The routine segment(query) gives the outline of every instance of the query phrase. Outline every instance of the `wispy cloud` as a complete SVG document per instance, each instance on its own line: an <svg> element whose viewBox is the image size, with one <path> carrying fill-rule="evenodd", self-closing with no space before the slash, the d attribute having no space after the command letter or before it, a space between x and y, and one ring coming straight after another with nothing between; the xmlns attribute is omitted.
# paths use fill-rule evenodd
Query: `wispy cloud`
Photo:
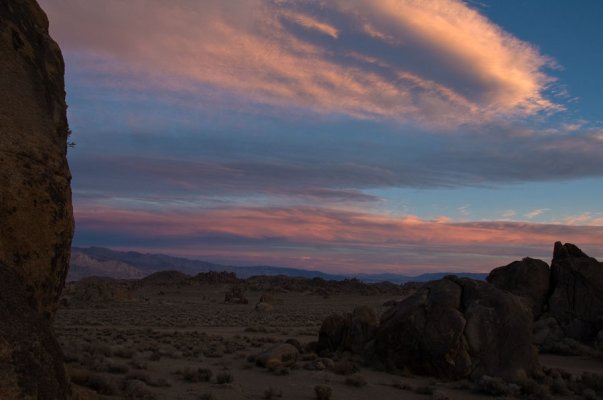
<svg viewBox="0 0 603 400"><path fill-rule="evenodd" d="M550 209L546 208L542 208L538 209L535 209L528 212L524 214L525 217L529 219L532 219L539 216L548 211L550 211Z"/></svg>
<svg viewBox="0 0 603 400"><path fill-rule="evenodd" d="M553 79L543 71L553 63L533 46L514 37L459 0L429 0L421 1L365 0L321 2L255 0L240 2L177 0L179 1L146 0L87 2L75 0L42 0L43 5L49 13L53 32L67 52L76 51L94 58L96 66L112 73L117 81L135 86L179 84L184 79L232 91L258 102L282 106L302 107L322 112L342 113L360 117L383 117L444 127L487 121L514 116L522 117L562 108L543 94ZM119 79L125 72L144 77L142 82Z"/></svg>

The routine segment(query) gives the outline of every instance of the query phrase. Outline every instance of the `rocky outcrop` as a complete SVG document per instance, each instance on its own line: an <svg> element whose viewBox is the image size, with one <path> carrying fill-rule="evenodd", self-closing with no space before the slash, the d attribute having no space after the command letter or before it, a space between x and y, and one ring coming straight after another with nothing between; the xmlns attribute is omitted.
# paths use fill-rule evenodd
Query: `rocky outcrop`
<svg viewBox="0 0 603 400"><path fill-rule="evenodd" d="M532 310L534 318L540 317L545 310L549 291L550 271L548 264L541 260L529 258L513 262L508 265L492 270L486 279L487 281L500 289L508 291L525 299L527 303Z"/></svg>
<svg viewBox="0 0 603 400"><path fill-rule="evenodd" d="M425 284L415 294L399 303L384 314L377 332L374 346L378 357L390 368L407 369L415 373L452 379L465 378L478 378L484 375L495 376L510 380L519 380L531 374L538 364L536 351L532 345L532 314L519 298L488 283L464 278L448 277Z"/></svg>
<svg viewBox="0 0 603 400"><path fill-rule="evenodd" d="M48 317L53 314L67 274L73 226L70 181L71 177L66 158L68 130L64 85L64 66L60 49L48 34L48 19L34 0L0 1L0 94L0 189L0 262L8 268L14 269L22 278L35 307Z"/></svg>
<svg viewBox="0 0 603 400"><path fill-rule="evenodd" d="M334 352L349 351L354 354L363 355L369 344L374 339L378 324L378 320L373 310L365 306L355 307L352 313L342 315L334 314L325 319L322 324L319 332L318 347L319 352Z"/></svg>
<svg viewBox="0 0 603 400"><path fill-rule="evenodd" d="M66 157L68 131L64 85L64 66L60 50L48 33L48 19L34 0L0 1L0 166L0 322L0 399L19 399L58 400L70 398L70 391L63 366L61 351L53 336L50 324L67 274L73 226L69 170Z"/></svg>
<svg viewBox="0 0 603 400"><path fill-rule="evenodd" d="M299 356L299 352L297 348L291 344L287 343L282 343L272 347L269 349L257 355L255 358L256 365L272 369L289 367L295 364L298 360Z"/></svg>
<svg viewBox="0 0 603 400"><path fill-rule="evenodd" d="M603 329L603 263L598 262L595 258L589 257L576 246L568 243L563 244L558 241L555 245L553 259L551 265L551 294L548 300L549 314L556 319L567 337L590 343L596 341L599 332Z"/></svg>

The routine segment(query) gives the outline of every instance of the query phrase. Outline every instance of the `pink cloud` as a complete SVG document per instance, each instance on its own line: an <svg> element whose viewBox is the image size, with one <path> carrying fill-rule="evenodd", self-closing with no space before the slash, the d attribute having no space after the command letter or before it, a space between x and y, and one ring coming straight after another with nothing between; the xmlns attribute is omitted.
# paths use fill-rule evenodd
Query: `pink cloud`
<svg viewBox="0 0 603 400"><path fill-rule="evenodd" d="M72 0L43 0L42 4L49 14L52 32L67 50L90 55L101 68L112 70L117 80L125 70L135 71L143 82L130 82L134 86L179 86L184 79L225 89L262 103L308 108L320 112L342 113L360 117L384 117L445 127L492 120L499 117L525 116L561 108L542 95L552 80L542 70L551 62L530 45L510 35L460 0L393 1L347 0L316 4L299 1L272 2L263 0L237 2L180 0L176 1L146 0L87 2Z"/></svg>
<svg viewBox="0 0 603 400"><path fill-rule="evenodd" d="M557 240L576 243L596 253L601 251L600 245L603 241L603 228L599 226L575 226L496 221L457 223L442 217L432 220L424 220L412 215L399 217L350 211L312 208L222 208L198 210L154 212L99 208L78 208L76 215L80 231L109 237L113 235L128 236L143 242L147 240L166 242L163 250L169 253L183 253L190 256L235 259L242 262L267 264L274 262L284 265L354 271L368 268L403 271L445 270L450 268L470 270L487 270L522 256L547 256L551 246ZM214 238L211 245L202 245L207 238Z"/></svg>

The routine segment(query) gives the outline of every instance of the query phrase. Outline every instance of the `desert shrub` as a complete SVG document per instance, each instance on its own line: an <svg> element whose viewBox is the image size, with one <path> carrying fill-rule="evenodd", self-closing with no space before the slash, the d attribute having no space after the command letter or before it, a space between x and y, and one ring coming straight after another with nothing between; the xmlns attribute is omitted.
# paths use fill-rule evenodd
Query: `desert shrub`
<svg viewBox="0 0 603 400"><path fill-rule="evenodd" d="M367 385L367 381L366 380L362 375L357 374L355 375L347 376L345 380L345 383L350 386L358 387L362 387Z"/></svg>
<svg viewBox="0 0 603 400"><path fill-rule="evenodd" d="M118 348L114 350L113 351L113 356L120 358L127 359L132 359L136 353L136 351L132 349L126 348Z"/></svg>
<svg viewBox="0 0 603 400"><path fill-rule="evenodd" d="M317 400L330 400L332 396L332 389L330 386L326 385L318 385L314 387L314 389L315 395Z"/></svg>
<svg viewBox="0 0 603 400"><path fill-rule="evenodd" d="M125 365L111 362L107 364L107 372L114 374L124 374L128 372L129 371L129 367Z"/></svg>
<svg viewBox="0 0 603 400"><path fill-rule="evenodd" d="M265 390L264 391L264 399L271 400L269 399L281 398L282 396L282 392L280 389L276 389L272 387L270 387Z"/></svg>
<svg viewBox="0 0 603 400"><path fill-rule="evenodd" d="M230 372L226 371L217 374L216 378L216 382L219 384L225 384L230 383L234 381L234 377L233 376Z"/></svg>
<svg viewBox="0 0 603 400"><path fill-rule="evenodd" d="M442 392L437 390L432 394L431 399L432 400L451 400L449 399L451 398Z"/></svg>
<svg viewBox="0 0 603 400"><path fill-rule="evenodd" d="M331 368L332 372L338 375L351 375L355 373L359 372L359 370L358 366L354 363L350 361L340 361L335 363L334 363L332 367Z"/></svg>
<svg viewBox="0 0 603 400"><path fill-rule="evenodd" d="M204 393L199 396L199 400L215 400L215 396L213 394L209 393Z"/></svg>
<svg viewBox="0 0 603 400"><path fill-rule="evenodd" d="M511 396L519 394L520 388L514 384L510 384L506 382L502 379L497 377L492 377L484 375L477 382L477 390L483 393L495 396ZM533 383L537 385L536 381L532 381Z"/></svg>
<svg viewBox="0 0 603 400"><path fill-rule="evenodd" d="M156 400L158 399L154 394L144 387L142 383L136 382L130 382L126 384L123 390L122 397L127 400Z"/></svg>
<svg viewBox="0 0 603 400"><path fill-rule="evenodd" d="M415 393L425 395L433 395L435 391L435 388L432 386L426 385L423 385L415 387Z"/></svg>
<svg viewBox="0 0 603 400"><path fill-rule="evenodd" d="M180 376L184 381L193 383L200 382L207 382L211 380L213 374L212 370L204 368L186 368L182 369L176 370L176 374Z"/></svg>
<svg viewBox="0 0 603 400"><path fill-rule="evenodd" d="M90 389L100 394L109 396L118 394L118 390L113 380L105 378L102 375L90 373L85 371L72 371L70 374L71 381L76 384Z"/></svg>
<svg viewBox="0 0 603 400"><path fill-rule="evenodd" d="M151 378L148 374L140 371L129 372L125 377L126 381L133 380L137 380L143 382L149 386L156 387L169 387L172 385L168 381L162 378L156 379Z"/></svg>

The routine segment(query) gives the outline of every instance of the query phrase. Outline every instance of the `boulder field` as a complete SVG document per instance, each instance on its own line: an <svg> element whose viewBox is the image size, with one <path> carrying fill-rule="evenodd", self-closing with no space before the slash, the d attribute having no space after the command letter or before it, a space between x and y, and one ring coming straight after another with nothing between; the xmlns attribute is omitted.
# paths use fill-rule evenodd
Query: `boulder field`
<svg viewBox="0 0 603 400"><path fill-rule="evenodd" d="M567 343L577 343L584 348L603 348L603 264L585 254L575 245L556 242L551 267L544 261L528 258L495 269L490 273L485 282L451 276L424 284L413 294L401 301L395 301L379 320L368 310L358 310L346 315L332 315L322 322L317 345L319 353L349 353L369 364L447 379L465 379L478 380L489 376L511 381L521 381L539 373L538 348L542 351L567 347Z"/></svg>

